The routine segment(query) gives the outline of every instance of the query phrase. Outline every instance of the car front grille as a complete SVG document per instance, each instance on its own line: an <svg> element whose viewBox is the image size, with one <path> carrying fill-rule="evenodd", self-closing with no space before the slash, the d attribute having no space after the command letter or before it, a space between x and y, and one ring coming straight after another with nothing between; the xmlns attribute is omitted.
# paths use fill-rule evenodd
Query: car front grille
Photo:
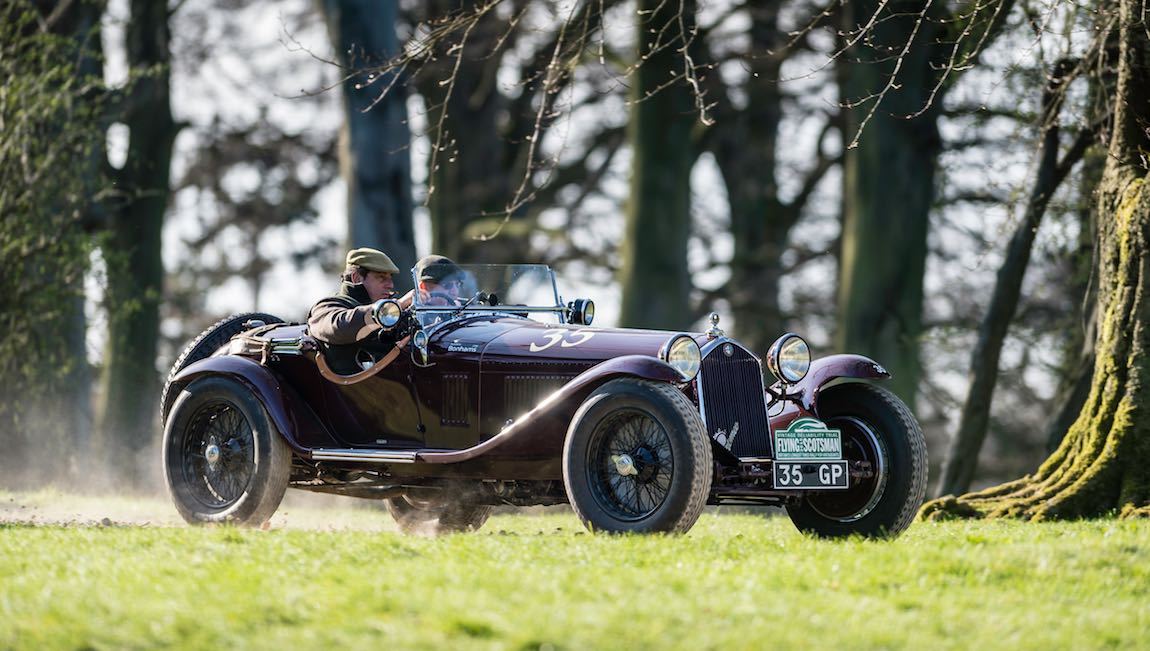
<svg viewBox="0 0 1150 651"><path fill-rule="evenodd" d="M701 412L708 434L740 457L771 457L771 443L760 361L749 351L733 341L719 339L706 346L698 378L698 386Z"/></svg>

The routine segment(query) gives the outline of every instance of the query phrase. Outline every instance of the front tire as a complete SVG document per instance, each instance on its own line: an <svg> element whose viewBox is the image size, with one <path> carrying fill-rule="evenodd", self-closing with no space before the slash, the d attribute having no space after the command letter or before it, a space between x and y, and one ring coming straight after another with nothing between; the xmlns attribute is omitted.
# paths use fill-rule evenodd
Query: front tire
<svg viewBox="0 0 1150 651"><path fill-rule="evenodd" d="M193 381L176 398L165 428L163 444L163 465L169 492L179 513L189 523L227 522L245 526L257 526L267 521L281 502L290 478L292 454L290 448L272 424L263 406L241 382L227 377L209 376Z"/></svg>
<svg viewBox="0 0 1150 651"><path fill-rule="evenodd" d="M872 538L895 537L907 528L924 500L927 471L926 447L923 435L915 418L900 399L884 388L854 382L829 389L819 399L818 416L829 428L841 430L844 460L869 462L875 473L871 478L852 479L852 486L846 491L827 491L809 495L786 507L792 521L802 532L828 538L858 535Z"/></svg>
<svg viewBox="0 0 1150 651"><path fill-rule="evenodd" d="M564 445L564 479L569 501L583 524L592 532L633 533L685 533L695 524L709 495L713 471L711 448L700 417L691 402L673 385L625 377L608 382L591 394L575 414Z"/></svg>

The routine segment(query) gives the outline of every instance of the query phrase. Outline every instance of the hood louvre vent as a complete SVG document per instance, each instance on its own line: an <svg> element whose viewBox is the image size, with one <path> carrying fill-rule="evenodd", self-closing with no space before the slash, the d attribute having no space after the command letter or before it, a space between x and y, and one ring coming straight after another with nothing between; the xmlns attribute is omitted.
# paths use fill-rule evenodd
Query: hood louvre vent
<svg viewBox="0 0 1150 651"><path fill-rule="evenodd" d="M505 414L519 415L528 412L554 392L569 382L575 376L563 375L507 375L504 382Z"/></svg>
<svg viewBox="0 0 1150 651"><path fill-rule="evenodd" d="M468 426L470 403L468 393L470 385L470 374L444 374L442 378L443 382L443 404L441 416L441 425L448 426Z"/></svg>

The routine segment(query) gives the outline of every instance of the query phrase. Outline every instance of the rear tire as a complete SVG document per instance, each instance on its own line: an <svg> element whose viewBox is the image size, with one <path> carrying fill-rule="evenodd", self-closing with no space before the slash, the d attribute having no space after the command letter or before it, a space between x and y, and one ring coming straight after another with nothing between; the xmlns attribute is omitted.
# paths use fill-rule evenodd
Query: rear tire
<svg viewBox="0 0 1150 651"><path fill-rule="evenodd" d="M165 423L171 407L176 398L172 391L172 381L185 367L208 357L236 335L248 329L244 324L254 320L262 321L266 324L284 323L279 317L265 313L251 312L225 317L203 331L185 347L173 365L167 377L161 396L161 423Z"/></svg>
<svg viewBox="0 0 1150 651"><path fill-rule="evenodd" d="M387 509L404 533L415 535L434 535L473 531L477 530L486 522L492 510L491 506L479 505L464 501L453 501L437 499L421 499L405 497L384 499Z"/></svg>
<svg viewBox="0 0 1150 651"><path fill-rule="evenodd" d="M829 428L841 430L844 460L870 462L875 471L873 478L853 480L847 491L828 491L803 497L800 502L787 506L787 511L794 524L803 532L829 538L857 535L871 538L896 537L909 526L924 499L927 474L927 461L924 437L915 418L905 404L891 392L873 385L854 383L836 386L822 394L818 402L818 416Z"/></svg>
<svg viewBox="0 0 1150 651"><path fill-rule="evenodd" d="M270 518L282 500L290 478L292 455L291 449L273 425L263 406L243 383L227 377L207 376L194 381L181 391L174 404L164 432L163 459L165 478L173 501L181 516L189 523L229 522L244 526L259 526Z"/></svg>
<svg viewBox="0 0 1150 651"><path fill-rule="evenodd" d="M588 530L618 533L684 533L694 526L708 498L713 474L711 446L698 412L682 392L672 385L625 377L608 382L591 394L577 411L568 431L563 454L565 488L572 507Z"/></svg>

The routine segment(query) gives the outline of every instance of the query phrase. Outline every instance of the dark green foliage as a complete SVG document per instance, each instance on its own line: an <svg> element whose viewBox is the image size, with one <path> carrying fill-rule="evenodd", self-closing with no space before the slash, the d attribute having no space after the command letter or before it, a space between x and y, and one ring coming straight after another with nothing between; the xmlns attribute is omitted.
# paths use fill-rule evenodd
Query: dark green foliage
<svg viewBox="0 0 1150 651"><path fill-rule="evenodd" d="M93 201L89 169L92 153L102 147L97 89L81 69L94 54L84 48L92 42L52 33L32 8L19 2L0 5L0 134L0 333L0 379L5 387L0 402L0 444L6 449L0 460L6 484L27 480L36 461L50 459L55 471L73 447L68 437L78 430L69 421L81 405L62 406L73 382L87 373L83 337L83 281L89 255L88 239L80 226Z"/></svg>

